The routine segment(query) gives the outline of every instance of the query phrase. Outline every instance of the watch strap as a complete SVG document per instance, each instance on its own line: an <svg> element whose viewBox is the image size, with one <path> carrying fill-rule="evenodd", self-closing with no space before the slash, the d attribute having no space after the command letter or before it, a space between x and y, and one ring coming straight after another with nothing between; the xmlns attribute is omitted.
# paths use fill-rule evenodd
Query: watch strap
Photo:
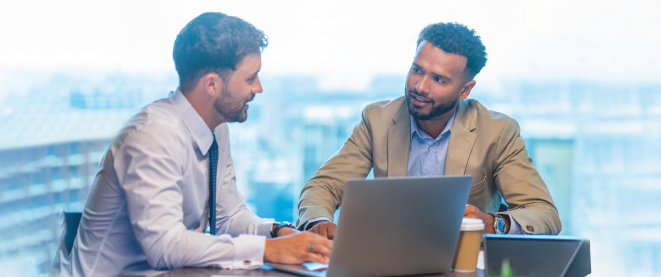
<svg viewBox="0 0 661 277"><path fill-rule="evenodd" d="M286 221L284 221L280 223L271 231L271 237L275 238L276 237L279 230L284 227L288 227L291 228L296 229L292 224Z"/></svg>

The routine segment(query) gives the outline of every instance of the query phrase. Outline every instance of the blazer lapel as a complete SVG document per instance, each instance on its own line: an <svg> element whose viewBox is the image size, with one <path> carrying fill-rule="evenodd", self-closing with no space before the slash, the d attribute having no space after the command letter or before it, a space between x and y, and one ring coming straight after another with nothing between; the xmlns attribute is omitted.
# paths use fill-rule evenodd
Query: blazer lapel
<svg viewBox="0 0 661 277"><path fill-rule="evenodd" d="M453 175L464 175L469 157L473 148L477 136L471 131L475 130L473 115L469 113L467 100L460 100L459 103L457 112L451 133L446 157L445 174L446 176Z"/></svg>
<svg viewBox="0 0 661 277"><path fill-rule="evenodd" d="M408 167L408 162L411 134L411 126L409 114L406 105L406 101L403 101L403 103L398 111L393 118L393 125L390 126L388 130L388 140L387 144L388 150L388 162L387 177L404 177L407 175Z"/></svg>

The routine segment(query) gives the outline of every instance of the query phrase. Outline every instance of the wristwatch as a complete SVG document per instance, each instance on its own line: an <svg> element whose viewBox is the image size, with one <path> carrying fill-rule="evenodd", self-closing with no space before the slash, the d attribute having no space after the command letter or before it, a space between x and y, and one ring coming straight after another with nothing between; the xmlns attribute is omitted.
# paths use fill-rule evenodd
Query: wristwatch
<svg viewBox="0 0 661 277"><path fill-rule="evenodd" d="M292 224L286 221L284 221L280 223L271 231L271 237L275 238L276 237L279 230L283 227L287 227L291 228L296 229Z"/></svg>
<svg viewBox="0 0 661 277"><path fill-rule="evenodd" d="M492 215L493 219L493 224L494 232L497 234L505 234L506 232L506 224L502 216L498 215Z"/></svg>

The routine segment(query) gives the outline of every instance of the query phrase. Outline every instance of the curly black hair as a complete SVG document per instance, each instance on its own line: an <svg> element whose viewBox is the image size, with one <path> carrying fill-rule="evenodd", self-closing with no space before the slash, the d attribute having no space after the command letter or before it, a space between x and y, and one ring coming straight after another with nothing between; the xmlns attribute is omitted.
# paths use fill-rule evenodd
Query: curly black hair
<svg viewBox="0 0 661 277"><path fill-rule="evenodd" d="M416 48L423 40L431 43L446 52L463 56L467 58L466 71L471 75L471 79L477 75L485 65L487 60L487 56L486 49L480 38L473 29L468 29L464 24L456 23L442 23L430 24L422 30L417 41Z"/></svg>
<svg viewBox="0 0 661 277"><path fill-rule="evenodd" d="M179 76L180 90L185 93L193 89L197 80L206 74L214 72L225 80L247 54L260 53L267 46L268 42L266 35L251 24L237 17L231 16L217 12L208 12L200 15L189 22L178 34L174 44L173 55L176 70Z"/></svg>

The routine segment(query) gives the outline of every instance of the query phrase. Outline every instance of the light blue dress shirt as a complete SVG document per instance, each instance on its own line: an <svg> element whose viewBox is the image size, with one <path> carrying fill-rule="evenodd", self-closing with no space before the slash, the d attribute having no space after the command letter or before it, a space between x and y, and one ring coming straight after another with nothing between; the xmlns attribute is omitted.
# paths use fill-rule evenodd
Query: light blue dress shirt
<svg viewBox="0 0 661 277"><path fill-rule="evenodd" d="M407 176L411 177L420 176L424 177L435 176L444 176L446 158L449 140L456 113L456 110L442 131L437 138L433 138L418 128L415 119L411 115L411 139L408 164Z"/></svg>
<svg viewBox="0 0 661 277"><path fill-rule="evenodd" d="M438 176L444 176L445 170L446 159L450 136L456 113L456 109L455 112L449 120L445 127L437 138L433 138L419 128L413 116L411 116L411 139L408 164L407 176L412 177L419 176L423 177ZM511 224L508 234L522 234L519 223L515 221L511 215L507 214L501 214L509 216Z"/></svg>

